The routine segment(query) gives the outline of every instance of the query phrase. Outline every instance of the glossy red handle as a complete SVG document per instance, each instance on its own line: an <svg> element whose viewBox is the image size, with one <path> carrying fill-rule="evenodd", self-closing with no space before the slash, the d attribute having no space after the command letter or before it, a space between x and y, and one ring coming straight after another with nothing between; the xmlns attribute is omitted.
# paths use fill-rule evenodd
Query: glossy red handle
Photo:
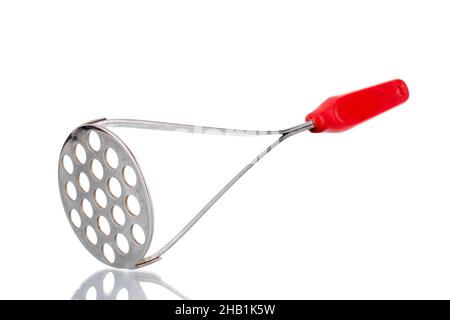
<svg viewBox="0 0 450 320"><path fill-rule="evenodd" d="M357 91L347 94L331 97L326 100L315 110L306 116L307 121L312 120L315 127L310 131L315 132L340 132L351 128L406 101L409 96L409 91L405 82L401 80L393 80L388 82Z"/></svg>

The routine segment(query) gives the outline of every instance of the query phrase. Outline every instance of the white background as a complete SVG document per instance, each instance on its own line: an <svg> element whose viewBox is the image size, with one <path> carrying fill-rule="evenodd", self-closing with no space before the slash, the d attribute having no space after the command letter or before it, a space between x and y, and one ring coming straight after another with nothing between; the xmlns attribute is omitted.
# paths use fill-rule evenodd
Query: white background
<svg viewBox="0 0 450 320"><path fill-rule="evenodd" d="M156 275L189 298L293 298L450 298L450 209L449 98L450 50L448 36L450 25L448 1L238 1L0 1L0 89L1 125L0 298L69 298L89 276L106 268L83 248L71 229L63 211L57 183L57 161L62 144L72 129L90 119L122 117L252 129L279 129L297 124L327 97L402 77L411 88L409 102L349 131L338 134L312 134L307 132L288 140L255 167L159 262L140 271ZM220 187L276 137L225 137L119 130L120 135L140 160L154 202L156 223L153 250L174 234ZM177 296L159 286L143 285L149 298L169 298Z"/></svg>

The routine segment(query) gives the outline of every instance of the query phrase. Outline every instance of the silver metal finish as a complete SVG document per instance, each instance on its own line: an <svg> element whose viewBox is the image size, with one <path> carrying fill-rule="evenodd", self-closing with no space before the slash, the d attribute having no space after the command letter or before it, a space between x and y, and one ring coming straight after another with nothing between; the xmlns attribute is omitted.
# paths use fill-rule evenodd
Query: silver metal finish
<svg viewBox="0 0 450 320"><path fill-rule="evenodd" d="M144 257L150 245L153 233L153 212L152 203L141 171L134 157L127 147L116 135L104 128L92 125L83 125L74 130L67 139L61 151L59 162L59 185L61 197L65 211L73 230L87 250L102 262L115 267L124 268L135 268L137 263ZM124 179L124 170L127 166L135 172L136 181L134 186L130 186ZM100 139L100 147L98 151L93 150L88 141L88 135L94 131ZM106 159L107 148L115 151L117 155L117 166L113 169ZM119 182L121 191L118 198L111 193L109 182L114 177ZM132 213L127 202L132 195L136 198L140 207L139 212ZM132 231L136 225L142 228L146 239L138 243ZM126 253L120 250L117 242L119 234L123 235L128 244L129 249ZM113 209L116 205L124 214L124 220L120 225L113 217ZM83 164L77 157L75 150L79 144L84 148L86 155ZM72 173L67 172L62 161L65 156L69 157L74 165ZM103 168L103 174L100 180L94 175L94 164L97 160ZM101 206L96 198L96 192L99 188L106 196L106 205ZM89 185L87 192L82 188L80 176L83 172L88 177ZM66 185L71 182L76 188L76 195L74 199L70 198ZM79 226L75 225L71 217L72 209L79 213L81 222ZM94 230L97 240L95 244L87 238L87 229ZM102 230L101 219L105 219L109 225L109 234ZM108 260L105 245L109 245L113 252ZM83 206L88 200L92 209L92 214Z"/></svg>
<svg viewBox="0 0 450 320"><path fill-rule="evenodd" d="M192 228L200 219L243 175L276 146L288 138L298 133L315 128L313 122L309 121L297 126L282 130L271 131L259 130L242 130L150 121L119 119L112 120L100 119L89 123L74 130L65 143L61 152L59 164L59 179L61 196L65 210L73 229L85 247L99 260L112 266L124 268L130 268L143 267L156 261ZM242 135L272 135L277 134L282 135L241 170L190 220L184 228L179 232L163 247L147 257L144 256L149 246L153 232L153 210L151 204L151 199L146 187L142 172L132 154L121 140L105 127L122 127L207 134ZM93 193L84 193L77 178L81 171L89 172L89 167L77 162L74 148L78 144L85 146L87 153L87 163L97 157L104 166L109 167L104 156L107 147L115 148L120 160L120 170L108 173L107 177L113 176L118 177L125 189L126 193L135 195L141 205L141 214L137 217L128 214L126 226L119 228L115 225L112 231L113 236L105 237L99 229L100 245L93 246L87 239L85 228L90 224L96 231L100 227L92 222L102 214L109 217L111 213L111 203L118 205L127 213L126 198L114 199L111 194L106 210L96 206L97 210L92 220L82 214L81 226L77 227L72 221L70 214L72 209L82 212L80 194L95 202ZM138 182L134 188L130 188L123 180L123 169L126 164L132 167L136 174ZM139 247L130 232L130 225L138 222L144 230L145 235L145 243ZM130 244L130 253L125 255L117 248L114 237L117 232L121 232ZM88 139L89 131L95 131L100 137L102 148L100 153L96 152L89 146ZM118 258L113 262L107 260L101 249L101 245L106 243L114 248L114 252ZM63 166L63 159L66 154L74 160L74 171L72 175L68 174ZM67 181L72 181L77 187L77 196L75 200L70 199L66 185ZM107 191L107 186L103 183L94 183L94 187L100 187ZM110 224L115 224L109 219Z"/></svg>
<svg viewBox="0 0 450 320"><path fill-rule="evenodd" d="M283 141L289 137L300 132L308 130L314 127L311 121L302 125L297 127L293 130L284 134L263 151L254 159L248 164L221 189L193 218L185 227L162 248L145 259L138 264L139 268L155 262L180 239L190 230L211 207L234 185L237 181L261 159Z"/></svg>
<svg viewBox="0 0 450 320"><path fill-rule="evenodd" d="M227 135L240 135L244 136L249 135L266 135L281 134L281 131L252 130L229 129L225 128L204 126L200 126L184 124L162 122L145 120L125 119L103 119L96 122L96 125L108 127L122 127L140 129L145 129L165 131L172 131L192 133Z"/></svg>

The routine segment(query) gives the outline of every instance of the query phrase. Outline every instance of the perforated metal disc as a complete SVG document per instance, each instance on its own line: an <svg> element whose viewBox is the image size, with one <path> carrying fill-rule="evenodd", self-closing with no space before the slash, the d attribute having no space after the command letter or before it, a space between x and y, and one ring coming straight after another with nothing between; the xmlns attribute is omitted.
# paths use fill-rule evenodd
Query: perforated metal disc
<svg viewBox="0 0 450 320"><path fill-rule="evenodd" d="M114 134L105 128L92 125L83 125L74 130L67 139L61 151L58 168L59 188L65 212L76 235L87 250L102 262L115 267L132 269L146 254L150 245L153 233L153 210L150 196L140 169L133 155L124 143Z"/></svg>

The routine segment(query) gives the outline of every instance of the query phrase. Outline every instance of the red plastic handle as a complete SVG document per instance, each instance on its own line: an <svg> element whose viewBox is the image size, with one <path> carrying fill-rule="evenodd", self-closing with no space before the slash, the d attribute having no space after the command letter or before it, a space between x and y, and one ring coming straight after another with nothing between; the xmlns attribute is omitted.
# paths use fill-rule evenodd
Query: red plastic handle
<svg viewBox="0 0 450 320"><path fill-rule="evenodd" d="M315 126L310 132L340 132L351 128L406 101L409 96L409 91L405 82L401 80L393 80L388 82L347 94L331 97L325 101L315 110L306 116L307 121L312 120Z"/></svg>

